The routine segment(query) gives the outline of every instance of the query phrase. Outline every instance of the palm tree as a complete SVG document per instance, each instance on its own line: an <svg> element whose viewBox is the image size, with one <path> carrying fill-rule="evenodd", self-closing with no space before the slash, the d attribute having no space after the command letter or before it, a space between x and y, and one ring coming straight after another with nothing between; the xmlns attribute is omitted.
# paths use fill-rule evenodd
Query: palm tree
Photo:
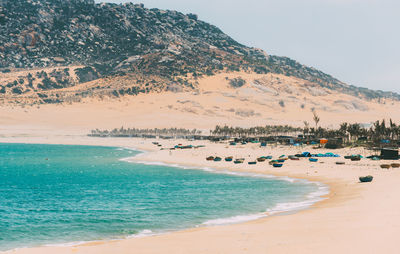
<svg viewBox="0 0 400 254"><path fill-rule="evenodd" d="M320 118L317 114L316 111L313 111L313 119L315 123L315 127L316 125L315 129L319 128L318 127L318 123L320 122Z"/></svg>

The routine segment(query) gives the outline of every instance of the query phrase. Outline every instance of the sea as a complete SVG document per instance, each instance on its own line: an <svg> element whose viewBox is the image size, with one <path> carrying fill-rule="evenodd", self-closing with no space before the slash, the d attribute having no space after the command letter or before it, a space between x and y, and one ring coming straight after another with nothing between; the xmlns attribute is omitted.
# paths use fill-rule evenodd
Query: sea
<svg viewBox="0 0 400 254"><path fill-rule="evenodd" d="M142 152L129 149L116 147L26 144L0 144L0 251L29 247L62 245L69 246L91 241L122 239L166 233L189 228L229 224L247 221L284 212L291 212L307 208L317 201L322 200L321 196L328 193L328 187L318 183L284 177L274 177L261 174L250 174L227 171L217 171L210 168L188 168L157 163L132 163L126 159Z"/></svg>

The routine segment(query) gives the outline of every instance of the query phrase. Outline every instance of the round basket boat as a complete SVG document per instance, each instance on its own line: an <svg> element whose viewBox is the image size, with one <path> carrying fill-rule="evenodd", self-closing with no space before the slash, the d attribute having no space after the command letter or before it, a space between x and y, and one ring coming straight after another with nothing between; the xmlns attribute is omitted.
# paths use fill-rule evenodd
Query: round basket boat
<svg viewBox="0 0 400 254"><path fill-rule="evenodd" d="M360 182L372 182L373 178L373 176L369 175L364 177L359 177Z"/></svg>

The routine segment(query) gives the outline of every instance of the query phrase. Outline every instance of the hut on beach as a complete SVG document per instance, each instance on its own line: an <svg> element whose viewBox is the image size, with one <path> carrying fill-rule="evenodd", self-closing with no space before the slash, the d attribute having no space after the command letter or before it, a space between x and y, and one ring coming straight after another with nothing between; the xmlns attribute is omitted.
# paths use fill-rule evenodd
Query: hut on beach
<svg viewBox="0 0 400 254"><path fill-rule="evenodd" d="M383 148L385 149L381 149L381 153L380 158L386 160L398 160L399 158L399 153L398 149L393 149Z"/></svg>

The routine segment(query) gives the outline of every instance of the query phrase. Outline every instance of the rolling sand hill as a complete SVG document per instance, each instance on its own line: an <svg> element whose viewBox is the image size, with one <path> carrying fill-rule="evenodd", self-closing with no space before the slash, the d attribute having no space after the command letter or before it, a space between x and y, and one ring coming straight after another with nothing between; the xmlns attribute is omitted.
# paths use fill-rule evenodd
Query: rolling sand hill
<svg viewBox="0 0 400 254"><path fill-rule="evenodd" d="M392 92L375 91L346 84L323 72L301 64L290 58L270 55L262 50L240 44L216 27L198 19L197 15L147 8L142 4L127 3L123 4L97 3L93 0L7 0L0 3L0 135L36 133L47 134L57 132L85 134L94 128L143 127L182 127L208 130L218 124L225 125L249 126L271 124L289 124L302 126L304 121L312 122L312 109L319 113L323 126L334 126L343 121L367 123L383 118L400 119L398 108L400 95Z"/></svg>
<svg viewBox="0 0 400 254"><path fill-rule="evenodd" d="M87 134L91 129L98 128L137 127L181 127L208 130L218 125L226 124L246 127L250 126L272 124L289 124L303 127L303 120L312 123L312 109L320 115L322 126L336 126L343 121L363 123L367 124L382 118L391 118L395 120L400 120L399 101L387 99L382 99L378 101L369 101L321 87L310 82L296 78L277 74L253 74L235 72L237 73L223 73L213 76L199 79L196 89L188 91L181 90L161 92L154 92L132 96L86 98L79 102L35 105L23 104L5 104L0 107L0 123L2 135L17 134L54 134L58 133L77 134ZM99 81L81 84L70 88L64 88L65 92L75 92L81 90L86 90L91 86L97 85Z"/></svg>

